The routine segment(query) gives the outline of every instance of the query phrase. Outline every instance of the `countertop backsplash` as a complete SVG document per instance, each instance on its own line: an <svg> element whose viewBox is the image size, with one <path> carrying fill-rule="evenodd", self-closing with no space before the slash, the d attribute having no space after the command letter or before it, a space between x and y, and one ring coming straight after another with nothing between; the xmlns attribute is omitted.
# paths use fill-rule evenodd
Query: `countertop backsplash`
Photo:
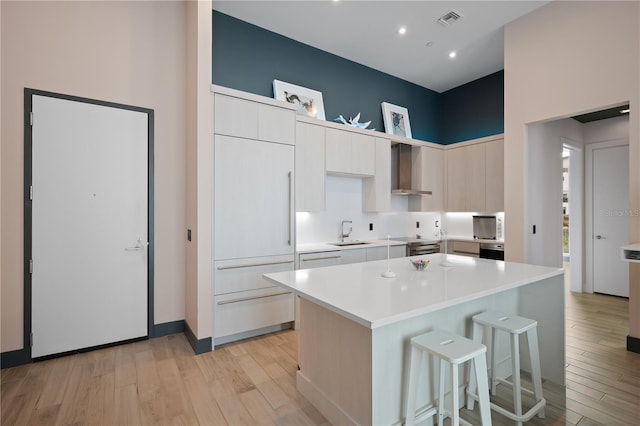
<svg viewBox="0 0 640 426"><path fill-rule="evenodd" d="M492 213L481 213L459 212L449 212L442 215L442 225L446 231L448 236L453 237L473 238L473 215L495 215L497 220L497 239L503 240L504 220L504 212Z"/></svg>
<svg viewBox="0 0 640 426"><path fill-rule="evenodd" d="M441 224L441 212L408 212L408 196L391 195L391 211L380 213L365 213L362 209L362 179L358 178L326 176L326 211L309 213L305 212L296 214L296 244L335 242L340 240L341 221L346 220L352 221L352 232L349 239L358 240L386 239L387 235L396 237L421 235L425 239L436 239L437 230L435 223ZM368 230L371 223L373 224L373 231ZM420 222L420 227L416 229L416 222Z"/></svg>

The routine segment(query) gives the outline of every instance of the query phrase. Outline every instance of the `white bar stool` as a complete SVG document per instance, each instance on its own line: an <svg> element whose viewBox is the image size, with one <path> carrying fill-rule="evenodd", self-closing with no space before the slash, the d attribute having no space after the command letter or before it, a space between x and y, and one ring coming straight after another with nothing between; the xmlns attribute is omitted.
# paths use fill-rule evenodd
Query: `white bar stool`
<svg viewBox="0 0 640 426"><path fill-rule="evenodd" d="M530 319L494 311L487 311L473 316L473 341L482 342L484 328L490 327L492 334L492 349L490 354L491 374L491 394L495 396L497 383L500 382L511 386L513 391L513 399L515 414L491 402L491 409L517 422L517 425L521 425L537 414L539 418L545 418L544 409L546 402L543 396L537 334L537 321ZM512 382L496 378L497 351L497 330L509 333L511 341ZM520 369L519 336L526 332L530 355L534 392L521 386ZM467 398L467 408L473 409L474 400L478 398L475 394L476 382L470 377ZM525 413L522 413L522 392L534 396L536 404ZM486 386L480 386L481 390Z"/></svg>
<svg viewBox="0 0 640 426"><path fill-rule="evenodd" d="M439 393L437 410L433 408L425 413L430 416L438 414L438 425L442 426L444 417L445 387L445 373L446 369L445 362L450 363L452 389L451 390L451 411L452 425L469 424L459 418L458 370L460 364L472 360L475 373L474 378L480 383L487 383L486 346L455 334L442 331L434 331L411 338L411 355L405 424L409 426L414 424L415 420L418 379L422 363L422 357L425 352L440 359L439 373ZM491 415L490 410L488 388L480 387L478 394L482 425L491 425Z"/></svg>

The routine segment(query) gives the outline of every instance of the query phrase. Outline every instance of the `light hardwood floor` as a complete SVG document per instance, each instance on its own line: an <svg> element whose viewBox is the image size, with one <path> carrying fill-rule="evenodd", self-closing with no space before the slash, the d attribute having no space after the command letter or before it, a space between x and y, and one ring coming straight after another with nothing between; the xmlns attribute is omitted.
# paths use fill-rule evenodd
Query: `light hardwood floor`
<svg viewBox="0 0 640 426"><path fill-rule="evenodd" d="M246 424L319 425L327 423L323 416L295 390L295 380L297 349L297 333L291 330L228 345L206 354L195 356L183 335L169 336L2 370L1 375L1 425L74 424L119 425L153 425L158 424L183 425L242 425ZM625 348L628 329L628 300L619 298L590 294L568 294L566 327L567 343L567 389L562 388L549 383L543 385L548 404L545 419L535 418L527 424L544 425L576 424L581 426L598 425L640 425L640 355L627 352ZM504 388L497 396L508 406L511 398ZM514 424L493 413L494 424ZM465 413L466 417L473 419L475 413Z"/></svg>

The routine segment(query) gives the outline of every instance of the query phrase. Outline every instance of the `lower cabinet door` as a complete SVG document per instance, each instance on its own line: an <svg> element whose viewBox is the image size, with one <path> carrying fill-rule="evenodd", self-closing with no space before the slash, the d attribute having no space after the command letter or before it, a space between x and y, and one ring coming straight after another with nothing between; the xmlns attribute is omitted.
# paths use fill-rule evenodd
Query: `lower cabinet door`
<svg viewBox="0 0 640 426"><path fill-rule="evenodd" d="M214 332L214 337L218 338L237 334L293 321L294 317L294 298L292 292L280 287L272 287L256 290L244 291L216 296L214 298L215 311Z"/></svg>

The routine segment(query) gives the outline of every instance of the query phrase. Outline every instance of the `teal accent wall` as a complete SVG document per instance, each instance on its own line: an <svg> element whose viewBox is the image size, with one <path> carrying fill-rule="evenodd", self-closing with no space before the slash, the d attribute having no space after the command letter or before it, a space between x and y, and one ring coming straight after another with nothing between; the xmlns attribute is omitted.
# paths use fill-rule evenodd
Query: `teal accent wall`
<svg viewBox="0 0 640 426"><path fill-rule="evenodd" d="M439 144L449 144L492 135L504 132L504 71L500 71L442 93L442 118Z"/></svg>
<svg viewBox="0 0 640 426"><path fill-rule="evenodd" d="M361 112L361 122L372 120L370 127L384 132L381 103L387 102L408 108L413 138L436 143L448 144L503 132L503 71L499 72L442 93L436 92L269 31L213 10L213 52L212 83L219 85L273 98L272 81L276 79L322 92L326 119L330 122L342 114L347 119Z"/></svg>

